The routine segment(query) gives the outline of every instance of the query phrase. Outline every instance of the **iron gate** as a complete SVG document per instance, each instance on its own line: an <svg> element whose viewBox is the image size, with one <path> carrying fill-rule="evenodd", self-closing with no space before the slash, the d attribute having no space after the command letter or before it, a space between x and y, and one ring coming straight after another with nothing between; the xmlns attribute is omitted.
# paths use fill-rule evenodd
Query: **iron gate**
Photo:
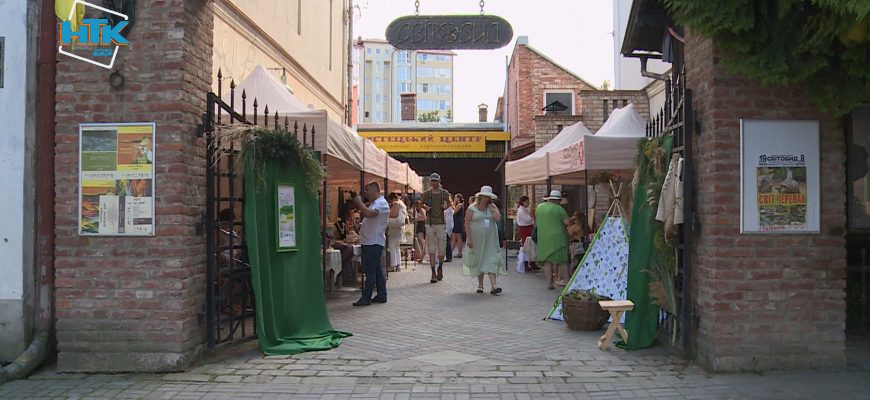
<svg viewBox="0 0 870 400"><path fill-rule="evenodd" d="M685 70L681 57L674 61L671 77L665 81L665 104L661 111L650 120L646 128L647 137L673 136L672 156L682 156L684 160L682 172L684 224L680 226L680 231L678 243L676 274L674 280L676 299L676 315L671 315L661 310L660 329L669 338L676 336L675 349L685 353L690 352L690 340L692 329L691 283L692 225L694 221L692 163L692 139L691 135L694 125L692 106L692 92L686 87Z"/></svg>
<svg viewBox="0 0 870 400"><path fill-rule="evenodd" d="M255 299L251 279L251 268L248 262L244 231L244 188L243 173L239 167L241 144L237 142L221 143L221 139L217 132L219 128L234 125L260 126L290 132L290 122L286 116L281 120L277 111L271 114L268 105L262 105L262 112L256 98L252 102L252 113L249 120L247 95L243 89L241 96L241 110L236 110L236 83L230 81L230 102L226 103L219 95L212 92L207 93L207 106L200 132L206 142L206 209L203 217L206 230L207 254L207 279L205 312L207 323L207 346L211 349L227 343L256 338ZM304 124L301 131L303 145L308 145L308 129ZM217 92L221 94L223 77L220 69L217 74ZM298 123L294 121L292 135L299 137ZM312 126L310 142L313 147L315 131Z"/></svg>

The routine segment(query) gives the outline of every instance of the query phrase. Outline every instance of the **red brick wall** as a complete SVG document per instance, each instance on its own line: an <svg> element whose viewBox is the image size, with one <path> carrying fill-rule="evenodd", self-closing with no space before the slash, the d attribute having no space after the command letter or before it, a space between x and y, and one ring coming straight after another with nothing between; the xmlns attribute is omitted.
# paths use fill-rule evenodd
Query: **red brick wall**
<svg viewBox="0 0 870 400"><path fill-rule="evenodd" d="M718 63L719 55L712 42L690 34L686 49L688 85L693 90L695 111L702 130L695 138L694 164L697 216L701 228L694 247L694 301L698 320L696 348L698 362L711 370L723 371L844 365L845 279L846 254L844 235L846 220L844 131L834 119L817 111L809 95L799 88L762 86L756 82L727 74ZM797 119L818 119L821 123L821 233L812 235L743 235L739 234L740 118Z"/></svg>
<svg viewBox="0 0 870 400"><path fill-rule="evenodd" d="M569 89L575 93L575 114L582 114L582 107L578 93L582 90L592 90L596 89L566 71L530 49L525 45L517 45L512 55L508 73L507 104L506 109L511 130L512 138L520 138L512 143L514 147L533 140L535 133L534 116L545 114L541 110L544 106L544 91L552 89ZM515 89L519 81L518 102Z"/></svg>
<svg viewBox="0 0 870 400"><path fill-rule="evenodd" d="M212 68L213 15L211 2L204 0L166 0L158 7L139 7L135 26L127 37L131 45L121 50L114 68L124 75L126 82L122 88L114 89L108 85L109 71L59 55L57 79L56 152L56 294L58 354L58 369L62 371L161 371L182 369L193 361L202 350L205 331L197 322L197 313L202 310L205 288L205 239L195 231L204 205L204 144L196 135L196 126L205 107L205 96L210 87ZM79 237L77 233L78 124L89 122L153 122L157 125L155 157L156 169L156 236L152 238Z"/></svg>

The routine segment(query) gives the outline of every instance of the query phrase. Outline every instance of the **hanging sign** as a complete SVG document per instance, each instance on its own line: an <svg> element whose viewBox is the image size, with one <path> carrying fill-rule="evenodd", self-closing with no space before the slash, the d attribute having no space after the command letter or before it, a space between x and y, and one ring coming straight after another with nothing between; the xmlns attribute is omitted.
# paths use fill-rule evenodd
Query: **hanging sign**
<svg viewBox="0 0 870 400"><path fill-rule="evenodd" d="M101 123L97 124L79 124L79 234L91 236L154 236L154 161L155 123Z"/></svg>
<svg viewBox="0 0 870 400"><path fill-rule="evenodd" d="M512 27L506 20L500 17L488 15L456 15L452 16L407 16L396 19L387 27L386 34L387 41L396 48L402 50L440 50L463 49L497 49L503 47L511 42L513 35Z"/></svg>
<svg viewBox="0 0 870 400"><path fill-rule="evenodd" d="M297 247L296 223L295 200L295 188L288 184L282 183L278 183L276 193L276 211L277 241L278 246L277 251L294 251Z"/></svg>
<svg viewBox="0 0 870 400"><path fill-rule="evenodd" d="M820 231L820 180L819 121L741 120L741 233L816 233Z"/></svg>

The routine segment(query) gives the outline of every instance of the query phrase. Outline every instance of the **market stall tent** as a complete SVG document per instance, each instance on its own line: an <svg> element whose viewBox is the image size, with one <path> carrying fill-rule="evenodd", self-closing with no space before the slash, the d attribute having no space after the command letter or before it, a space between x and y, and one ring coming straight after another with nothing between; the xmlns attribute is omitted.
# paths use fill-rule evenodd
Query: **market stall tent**
<svg viewBox="0 0 870 400"><path fill-rule="evenodd" d="M632 103L620 109L615 109L602 127L593 135L585 135L579 140L549 152L547 159L548 163L548 175L555 184L571 184L584 183L588 171L628 171L634 169L634 160L637 153L637 144L638 140L645 137L645 128L646 122Z"/></svg>
<svg viewBox="0 0 870 400"><path fill-rule="evenodd" d="M562 129L563 130L549 142L533 153L519 160L507 162L505 166L506 180L506 185L524 185L545 184L550 174L547 168L550 164L548 160L552 152L559 151L583 140L583 137L592 135L582 122L579 122Z"/></svg>
<svg viewBox="0 0 870 400"><path fill-rule="evenodd" d="M280 80L262 66L257 66L246 79L236 86L234 90L220 96L225 103L233 105L236 110L242 110L242 92L246 95L245 113L250 114L254 113L253 100L257 101L259 118L263 118L263 113L268 105L269 118L274 118L276 111L281 122L285 117L289 120L290 130L294 132L294 125L298 126L297 131L300 140L306 140L303 134L303 128L307 134L307 141L311 141L313 129L314 149L326 153L329 172L329 181L334 182L359 182L359 173L363 168L362 150L365 139L356 134L352 129L328 117L326 111L310 109L294 96Z"/></svg>

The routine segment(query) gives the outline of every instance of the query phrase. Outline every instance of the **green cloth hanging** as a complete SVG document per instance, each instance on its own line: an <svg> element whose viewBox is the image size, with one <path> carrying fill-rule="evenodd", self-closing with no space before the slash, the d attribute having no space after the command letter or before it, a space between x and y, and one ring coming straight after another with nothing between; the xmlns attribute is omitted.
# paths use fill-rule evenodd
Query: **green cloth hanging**
<svg viewBox="0 0 870 400"><path fill-rule="evenodd" d="M256 322L260 348L267 355L286 355L312 351L329 350L340 345L343 339L352 333L334 330L328 318L324 296L318 199L306 190L305 179L297 161L288 165L269 160L265 162L265 171L257 171L256 163L246 163L244 170L245 192L245 233L252 272L252 282L256 299ZM297 252L277 252L276 203L276 184L279 180L295 186L297 246Z"/></svg>
<svg viewBox="0 0 870 400"><path fill-rule="evenodd" d="M657 338L659 312L659 306L652 302L649 292L650 277L647 271L651 259L654 255L654 240L655 232L662 229L662 223L654 219L655 210L649 208L647 191L650 184L649 174L642 174L634 193L633 198L629 237L628 273L627 298L634 303L634 310L626 313L625 322L625 327L629 334L629 343L619 342L618 346L627 350L643 349L652 346ZM669 165L673 141L673 136L662 137L662 146L664 150L664 166Z"/></svg>

